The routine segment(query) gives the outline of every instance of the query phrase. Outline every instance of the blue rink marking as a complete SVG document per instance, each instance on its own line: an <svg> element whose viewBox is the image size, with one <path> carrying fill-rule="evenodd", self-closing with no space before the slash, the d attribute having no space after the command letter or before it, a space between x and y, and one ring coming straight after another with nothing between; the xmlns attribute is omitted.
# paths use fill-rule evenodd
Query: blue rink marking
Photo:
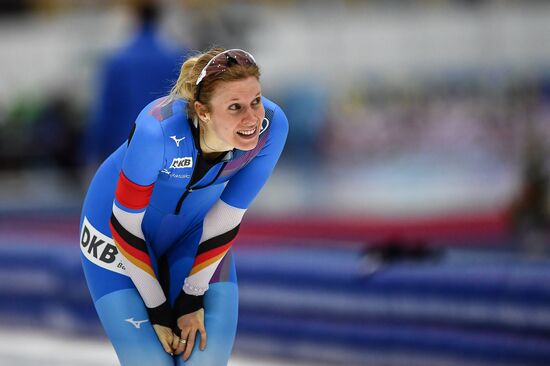
<svg viewBox="0 0 550 366"><path fill-rule="evenodd" d="M349 354L349 365L362 358L374 357L383 364L404 366L411 357L420 360L419 364L434 365L458 363L492 365L546 365L550 355L550 264L547 260L522 259L516 256L499 253L454 250L447 252L439 262L400 262L368 270L358 249L318 248L282 245L278 247L237 249L236 258L240 290L240 313L236 350L262 349L265 354L309 359L303 349L316 350L323 356ZM102 334L84 280L80 264L78 245L38 245L30 240L21 240L9 246L2 237L0 248L0 274L4 280L0 285L0 321L4 324L18 324L60 330L73 333Z"/></svg>
<svg viewBox="0 0 550 366"><path fill-rule="evenodd" d="M547 260L520 259L500 254L493 256L486 253L483 260L469 261L470 252L452 252L440 261L418 262L405 261L383 266L374 271L365 271L365 263L358 251L311 248L269 248L241 254L236 260L240 280L241 310L239 334L256 342L263 337L285 352L301 352L292 343L315 345L324 351L333 347L348 350L347 355L382 353L403 355L401 361L394 359L397 364L407 365L408 360L413 356L426 365L440 365L443 359L463 362L467 364L514 365L547 365L550 358L550 264ZM358 360L349 358L350 364Z"/></svg>

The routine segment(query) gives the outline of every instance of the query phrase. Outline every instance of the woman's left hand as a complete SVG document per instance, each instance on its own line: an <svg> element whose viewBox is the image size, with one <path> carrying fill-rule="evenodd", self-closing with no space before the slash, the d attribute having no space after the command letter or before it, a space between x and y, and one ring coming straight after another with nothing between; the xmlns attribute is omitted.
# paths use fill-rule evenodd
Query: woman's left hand
<svg viewBox="0 0 550 366"><path fill-rule="evenodd" d="M179 355L183 352L182 358L185 362L189 358L194 347L197 330L200 334L200 350L203 351L206 346L206 333L204 323L204 309L202 308L194 312L182 316L177 319L177 325L182 330L181 335L181 340L175 353ZM187 343L180 343L185 342Z"/></svg>
<svg viewBox="0 0 550 366"><path fill-rule="evenodd" d="M171 355L173 354L174 350L176 350L179 344L179 335L173 333L171 328L170 328L156 324L153 324L153 328L161 344L165 351Z"/></svg>

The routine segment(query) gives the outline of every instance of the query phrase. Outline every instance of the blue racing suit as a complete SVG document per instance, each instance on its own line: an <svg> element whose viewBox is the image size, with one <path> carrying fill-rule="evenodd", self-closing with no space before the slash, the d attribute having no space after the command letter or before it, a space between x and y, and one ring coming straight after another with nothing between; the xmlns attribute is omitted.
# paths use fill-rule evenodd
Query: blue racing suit
<svg viewBox="0 0 550 366"><path fill-rule="evenodd" d="M184 100L160 98L147 105L138 116L129 139L104 161L93 178L84 202L80 224L80 246L84 272L98 315L122 365L224 365L228 362L236 332L238 301L236 274L231 249L244 213L269 177L282 151L288 131L288 122L280 107L263 97L265 114L257 146L249 151L233 149L212 162L202 157L198 142L199 132L197 125L187 117L187 104ZM200 352L197 339L191 358L185 363L179 357L172 357L164 351L151 325L158 324L174 328L174 319L203 307L205 311L205 324L208 340L206 349Z"/></svg>

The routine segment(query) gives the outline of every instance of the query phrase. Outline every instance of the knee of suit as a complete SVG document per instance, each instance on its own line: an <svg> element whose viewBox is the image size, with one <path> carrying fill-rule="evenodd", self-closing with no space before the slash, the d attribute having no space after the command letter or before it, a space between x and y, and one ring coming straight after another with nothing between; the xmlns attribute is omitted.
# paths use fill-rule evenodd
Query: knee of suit
<svg viewBox="0 0 550 366"><path fill-rule="evenodd" d="M148 318L147 311L139 294L136 289L126 289L107 294L94 303L101 322L122 366L148 366L152 365L167 366L174 366L174 358L164 350Z"/></svg>
<svg viewBox="0 0 550 366"><path fill-rule="evenodd" d="M222 366L228 363L232 350L236 333L238 312L238 293L237 284L230 282L213 283L205 295L205 325L207 337L207 345L204 351L199 350L200 338L198 333L192 354L188 361L184 363L179 357L177 366Z"/></svg>
<svg viewBox="0 0 550 366"><path fill-rule="evenodd" d="M173 366L175 362L179 365L194 366L217 366L226 365L230 357L235 339L238 314L238 293L237 284L230 282L220 282L212 285L205 295L205 325L207 336L207 347L203 352L199 348L201 335L197 332L197 340L190 358L186 363L179 357L172 357L164 351L148 318L147 311L139 294L136 289L126 289L113 292L102 297L95 302L96 309L102 324L117 354L121 365L143 366L148 365Z"/></svg>

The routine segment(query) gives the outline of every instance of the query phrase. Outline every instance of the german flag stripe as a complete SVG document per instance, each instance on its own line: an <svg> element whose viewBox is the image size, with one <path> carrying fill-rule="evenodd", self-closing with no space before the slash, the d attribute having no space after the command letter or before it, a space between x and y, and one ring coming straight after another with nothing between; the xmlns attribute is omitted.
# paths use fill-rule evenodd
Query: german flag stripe
<svg viewBox="0 0 550 366"><path fill-rule="evenodd" d="M118 233L114 232L113 235L114 238L117 242L118 246L124 249L125 253L126 253L137 260L141 261L141 262L150 267L152 267L151 263L150 258L146 253L142 252L127 244L124 240L124 239L119 236Z"/></svg>
<svg viewBox="0 0 550 366"><path fill-rule="evenodd" d="M210 259L210 258L228 250L231 246L233 244L234 240L222 246L208 252L202 254L196 257L193 266L195 266L205 261Z"/></svg>
<svg viewBox="0 0 550 366"><path fill-rule="evenodd" d="M134 235L125 229L124 227L118 220L114 214L112 214L110 222L112 230L118 234L124 242L132 246L138 250L147 254L148 256L148 252L146 244L144 240Z"/></svg>
<svg viewBox="0 0 550 366"><path fill-rule="evenodd" d="M205 253L226 244L227 243L233 241L237 235L240 225L237 225L236 227L229 231L217 236L207 240L200 244L197 253L197 257L204 253Z"/></svg>
<svg viewBox="0 0 550 366"><path fill-rule="evenodd" d="M121 171L119 177L115 194L116 200L125 207L135 210L144 209L148 204L155 184L144 186L134 183L125 176L123 171Z"/></svg>
<svg viewBox="0 0 550 366"><path fill-rule="evenodd" d="M227 250L214 257L213 257L208 260L203 262L196 266L191 269L190 275L192 275L198 272L219 260L221 260L229 249L227 249Z"/></svg>
<svg viewBox="0 0 550 366"><path fill-rule="evenodd" d="M151 277L156 278L154 272L151 267L139 260L134 257L130 254L126 252L122 246L115 239L114 241L121 253L133 264L137 267L149 274Z"/></svg>

